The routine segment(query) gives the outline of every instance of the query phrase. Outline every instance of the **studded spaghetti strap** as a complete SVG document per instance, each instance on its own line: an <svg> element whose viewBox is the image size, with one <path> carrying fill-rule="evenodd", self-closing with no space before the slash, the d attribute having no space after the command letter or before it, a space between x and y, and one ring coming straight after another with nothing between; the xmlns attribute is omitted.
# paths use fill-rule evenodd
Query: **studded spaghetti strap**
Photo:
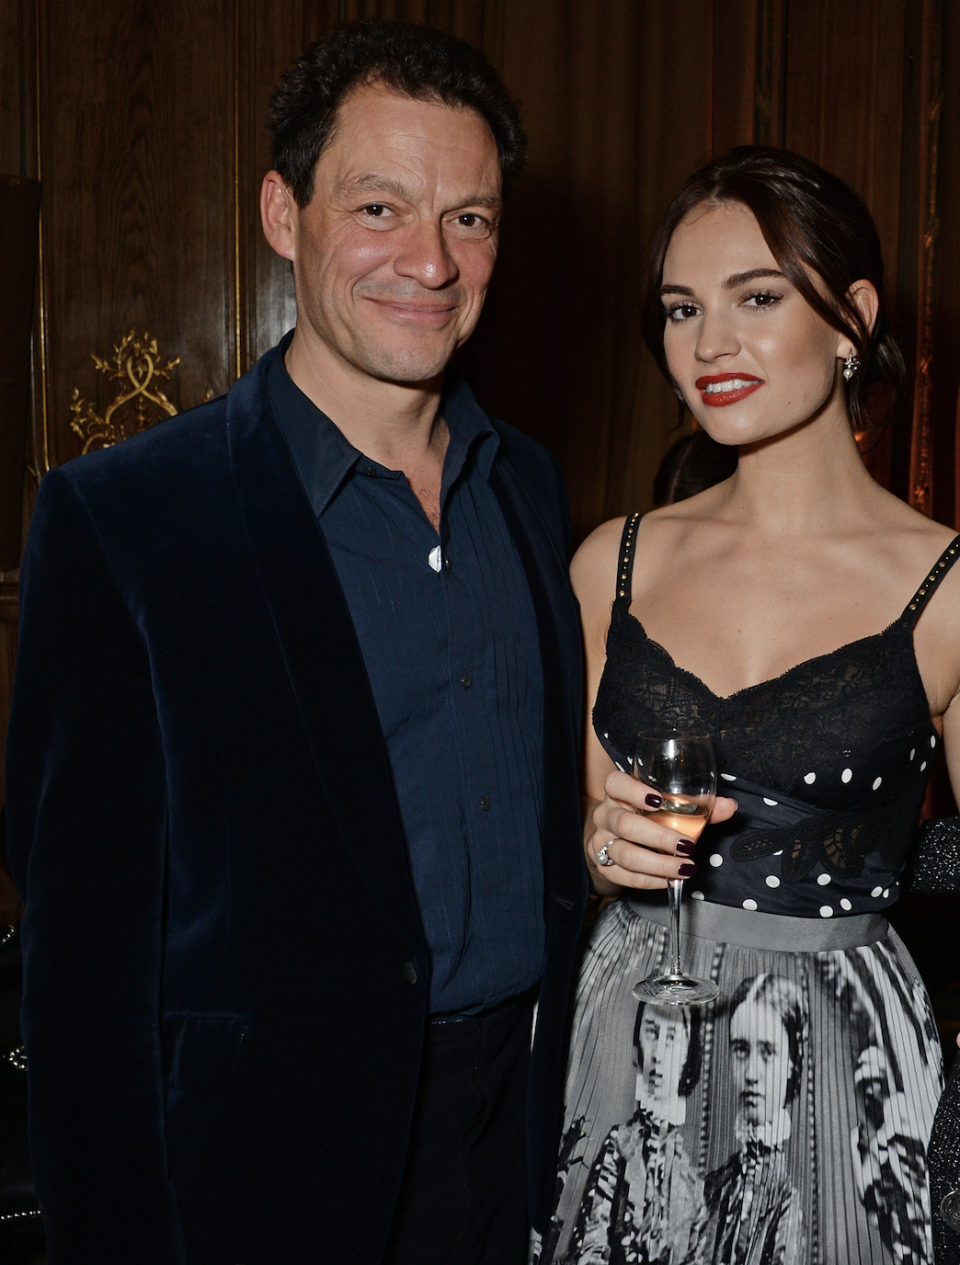
<svg viewBox="0 0 960 1265"><path fill-rule="evenodd" d="M901 616L911 628L915 625L925 606L943 578L960 556L960 535L957 534L931 569L910 601Z"/></svg>
<svg viewBox="0 0 960 1265"><path fill-rule="evenodd" d="M616 603L624 602L629 606L632 594L632 574L634 558L634 546L636 533L642 514L638 512L628 517L625 522L621 542L617 578Z"/></svg>

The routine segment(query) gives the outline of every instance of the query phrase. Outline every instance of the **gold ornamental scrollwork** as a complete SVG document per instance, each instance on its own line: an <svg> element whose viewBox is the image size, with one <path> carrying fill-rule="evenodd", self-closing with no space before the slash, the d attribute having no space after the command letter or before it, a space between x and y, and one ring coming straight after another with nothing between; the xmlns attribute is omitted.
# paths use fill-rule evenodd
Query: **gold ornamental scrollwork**
<svg viewBox="0 0 960 1265"><path fill-rule="evenodd" d="M179 412L160 387L160 380L169 380L173 371L180 362L179 356L162 360L158 351L156 338L146 333L138 335L132 330L115 346L112 360L104 360L92 352L91 357L97 369L111 381L121 383L118 392L101 417L80 394L78 388L74 388L70 408L72 416L70 428L84 440L82 452L111 446Z"/></svg>

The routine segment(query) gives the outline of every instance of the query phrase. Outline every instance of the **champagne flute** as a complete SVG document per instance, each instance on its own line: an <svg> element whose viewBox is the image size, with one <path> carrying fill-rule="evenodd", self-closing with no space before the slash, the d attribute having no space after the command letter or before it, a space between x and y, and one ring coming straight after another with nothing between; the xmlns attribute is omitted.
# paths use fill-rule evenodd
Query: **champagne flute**
<svg viewBox="0 0 960 1265"><path fill-rule="evenodd" d="M632 774L661 796L662 803L655 809L643 809L645 815L680 832L695 842L707 822L715 798L717 779L716 766L710 738L706 733L679 730L638 735ZM634 987L633 995L636 1000L663 1005L701 1004L717 997L719 992L714 982L684 975L680 958L680 909L683 879L669 879L668 883L670 967L665 973L648 977Z"/></svg>

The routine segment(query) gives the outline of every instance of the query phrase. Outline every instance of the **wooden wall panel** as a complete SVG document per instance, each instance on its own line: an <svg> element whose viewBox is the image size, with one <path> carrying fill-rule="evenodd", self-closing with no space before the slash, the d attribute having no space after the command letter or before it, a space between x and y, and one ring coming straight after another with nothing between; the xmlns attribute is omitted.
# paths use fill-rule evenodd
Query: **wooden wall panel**
<svg viewBox="0 0 960 1265"><path fill-rule="evenodd" d="M529 169L507 206L498 271L481 326L463 360L487 407L554 447L568 471L575 536L581 537L602 519L647 499L654 469L669 438L663 417L674 417L671 392L641 350L638 301L646 249L657 218L690 166L708 150L710 130L710 41L683 38L692 29L710 32L710 0L685 5L682 15L667 5L604 4L600 13L576 3L545 5L516 0L504 9L501 69L508 85L522 100L531 143ZM676 93L683 93L684 109L677 110Z"/></svg>
<svg viewBox="0 0 960 1265"><path fill-rule="evenodd" d="M0 173L14 175L32 175L34 119L33 108L35 59L33 50L36 20L32 4L24 0L3 0L0 4Z"/></svg>
<svg viewBox="0 0 960 1265"><path fill-rule="evenodd" d="M906 0L852 0L840 6L832 0L808 0L805 4L788 6L785 146L808 156L851 184L872 208L891 271L890 280L895 291L899 233L900 171L904 82Z"/></svg>
<svg viewBox="0 0 960 1265"><path fill-rule="evenodd" d="M48 322L47 413L50 419L48 464L57 464L80 452L81 442L66 426L72 388L102 401L113 395L91 364L90 353L105 355L128 329L155 334L162 352L183 357L168 394L179 408L202 401L208 389L219 394L233 378L235 325L230 280L233 276L232 6L222 0L171 0L161 11L151 4L106 0L91 6L62 6L43 0L40 115L41 177L44 187L45 308Z"/></svg>
<svg viewBox="0 0 960 1265"><path fill-rule="evenodd" d="M239 16L236 85L238 116L239 180L237 209L241 244L241 368L245 371L296 322L292 269L269 248L261 231L258 203L262 177L271 166L269 138L265 125L270 95L278 79L306 46L335 27L339 8L336 0L290 0L281 7L266 0L237 0Z"/></svg>

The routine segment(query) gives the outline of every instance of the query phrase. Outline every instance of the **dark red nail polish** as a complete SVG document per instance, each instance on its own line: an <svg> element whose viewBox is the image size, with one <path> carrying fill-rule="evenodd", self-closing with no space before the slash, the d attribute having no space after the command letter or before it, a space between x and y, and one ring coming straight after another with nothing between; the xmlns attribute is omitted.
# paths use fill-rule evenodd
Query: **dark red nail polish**
<svg viewBox="0 0 960 1265"><path fill-rule="evenodd" d="M687 862L680 865L678 869L678 875L682 878L689 878L694 876L697 872L697 867L695 863L691 862Z"/></svg>
<svg viewBox="0 0 960 1265"><path fill-rule="evenodd" d="M695 846L694 842L686 839L682 839L677 842L676 847L677 852L689 857L694 852Z"/></svg>
<svg viewBox="0 0 960 1265"><path fill-rule="evenodd" d="M660 807L662 803L662 797L654 793L650 793L645 796L645 804L652 809L656 809Z"/></svg>

